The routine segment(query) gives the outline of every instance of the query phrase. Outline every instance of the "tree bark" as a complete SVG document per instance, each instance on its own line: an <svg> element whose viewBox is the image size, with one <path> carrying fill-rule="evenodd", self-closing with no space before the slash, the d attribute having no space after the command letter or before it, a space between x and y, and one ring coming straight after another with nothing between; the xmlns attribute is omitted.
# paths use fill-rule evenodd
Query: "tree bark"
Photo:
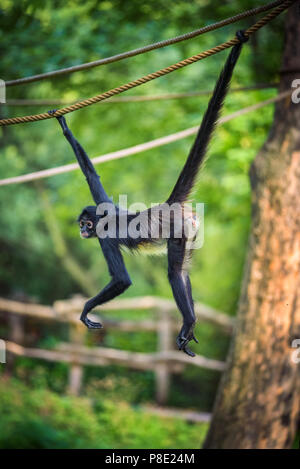
<svg viewBox="0 0 300 469"><path fill-rule="evenodd" d="M238 323L228 359L228 368L222 378L215 405L211 426L203 448L257 449L290 448L295 437L300 405L300 380L299 365L292 360L292 340L300 337L300 104L294 104L289 97L277 104L272 128L269 137L253 163L250 172L252 192L252 222L247 259L238 311ZM280 91L291 88L292 81L300 76L300 6L298 1L286 14L286 38L281 70Z"/></svg>

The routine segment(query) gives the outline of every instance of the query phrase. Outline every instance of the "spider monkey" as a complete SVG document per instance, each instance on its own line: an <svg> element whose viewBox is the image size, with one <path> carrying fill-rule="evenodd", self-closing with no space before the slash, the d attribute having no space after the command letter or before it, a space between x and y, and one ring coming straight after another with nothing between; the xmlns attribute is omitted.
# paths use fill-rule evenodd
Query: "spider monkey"
<svg viewBox="0 0 300 469"><path fill-rule="evenodd" d="M166 246L168 262L168 277L176 303L183 317L183 324L176 341L178 348L191 356L196 356L188 347L188 343L193 340L198 343L194 335L195 317L191 286L188 270L188 266L191 253L188 236L181 229L180 236L176 236L175 221L179 219L185 224L190 221L194 222L194 214L189 210L185 210L187 201L196 180L197 174L203 161L229 86L233 71L241 51L243 43L249 40L242 30L236 33L239 42L232 49L221 72L192 148L171 194L165 203L143 212L134 213L128 212L113 204L103 187L92 163L87 155L68 127L64 116L57 117L66 138L72 147L82 171L87 181L96 206L86 206L78 217L81 238L97 238L107 263L111 281L94 297L87 301L83 309L80 319L89 329L100 329L102 324L91 321L88 317L88 313L97 306L109 301L122 293L132 284L123 260L120 248L127 248L131 250L138 250L142 248L156 247L162 243ZM177 203L177 211L169 219L169 232L167 237L162 234L162 228L164 224L164 208ZM107 219L107 213L111 207L115 210L114 214L116 226L115 236L106 235ZM138 222L140 230L138 236L131 236L128 228L130 223L142 218L144 214L143 230ZM122 235L120 227L124 219L126 229ZM100 213L96 208L103 204L107 208ZM158 229L156 237L152 235L153 228ZM48 112L55 116L55 110Z"/></svg>

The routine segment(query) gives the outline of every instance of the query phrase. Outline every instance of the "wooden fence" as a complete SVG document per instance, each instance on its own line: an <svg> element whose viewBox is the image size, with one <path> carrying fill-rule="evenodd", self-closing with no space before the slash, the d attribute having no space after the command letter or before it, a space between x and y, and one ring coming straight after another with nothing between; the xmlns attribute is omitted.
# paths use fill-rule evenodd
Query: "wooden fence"
<svg viewBox="0 0 300 469"><path fill-rule="evenodd" d="M84 366L104 366L116 364L139 370L153 370L156 376L156 399L159 404L164 404L168 397L170 377L171 373L180 373L187 364L222 372L225 367L225 363L198 355L192 358L183 353L173 349L174 345L174 335L180 326L180 316L173 301L150 296L127 299L119 299L97 308L99 314L111 311L130 310L148 310L152 313L150 319L132 320L116 320L105 317L100 317L101 323L108 329L116 329L120 331L155 331L158 335L158 349L156 353L139 353L103 347L88 347L84 345L87 330L78 319L85 301L82 297L76 296L69 300L56 301L52 307L43 305L26 303L0 298L0 311L8 313L9 333L9 341L6 341L6 350L16 356L22 356L42 359L55 362L65 362L70 364L69 379L69 392L75 395L79 394L81 387ZM70 329L69 343L61 343L54 349L49 350L23 347L24 332L22 325L22 317L31 317L37 320L67 323ZM234 324L233 318L202 304L195 304L196 320L209 322L219 327L227 334L231 334ZM99 317L90 313L91 319L99 321Z"/></svg>

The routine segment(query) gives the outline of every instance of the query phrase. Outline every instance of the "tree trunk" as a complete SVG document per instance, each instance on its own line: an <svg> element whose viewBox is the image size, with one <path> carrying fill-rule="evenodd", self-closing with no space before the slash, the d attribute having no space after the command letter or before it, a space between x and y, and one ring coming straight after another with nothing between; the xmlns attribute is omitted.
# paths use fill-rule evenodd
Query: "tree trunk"
<svg viewBox="0 0 300 469"><path fill-rule="evenodd" d="M300 337L300 104L294 104L289 97L277 104L272 129L268 139L252 165L250 172L252 192L252 225L247 259L238 313L238 324L229 355L227 371L223 375L215 405L212 422L204 447L209 448L253 449L262 448L290 448L295 437L300 405L300 379L299 366L293 358L292 340ZM299 1L287 12L286 25L286 39L281 72L280 91L291 88L292 81L300 76L300 30Z"/></svg>

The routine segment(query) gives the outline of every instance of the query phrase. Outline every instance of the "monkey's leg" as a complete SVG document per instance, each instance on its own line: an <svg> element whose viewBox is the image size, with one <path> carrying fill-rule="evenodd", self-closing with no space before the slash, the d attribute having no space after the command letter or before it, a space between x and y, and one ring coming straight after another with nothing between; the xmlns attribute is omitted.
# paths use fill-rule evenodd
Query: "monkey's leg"
<svg viewBox="0 0 300 469"><path fill-rule="evenodd" d="M194 335L194 327L196 319L193 304L190 281L187 273L183 269L184 259L186 254L185 245L185 240L181 239L174 240L169 240L168 245L168 276L171 286L174 298L179 309L183 317L183 325L177 338L177 344L180 350L182 350L190 356L196 356L187 346L190 341L193 340L197 341Z"/></svg>
<svg viewBox="0 0 300 469"><path fill-rule="evenodd" d="M87 316L90 311L97 306L109 301L122 293L132 284L117 244L107 238L105 239L99 239L100 244L108 266L109 272L112 278L109 284L97 295L86 302L82 313L80 319L88 328L94 329L98 329L102 327L101 323L96 323L88 319Z"/></svg>

